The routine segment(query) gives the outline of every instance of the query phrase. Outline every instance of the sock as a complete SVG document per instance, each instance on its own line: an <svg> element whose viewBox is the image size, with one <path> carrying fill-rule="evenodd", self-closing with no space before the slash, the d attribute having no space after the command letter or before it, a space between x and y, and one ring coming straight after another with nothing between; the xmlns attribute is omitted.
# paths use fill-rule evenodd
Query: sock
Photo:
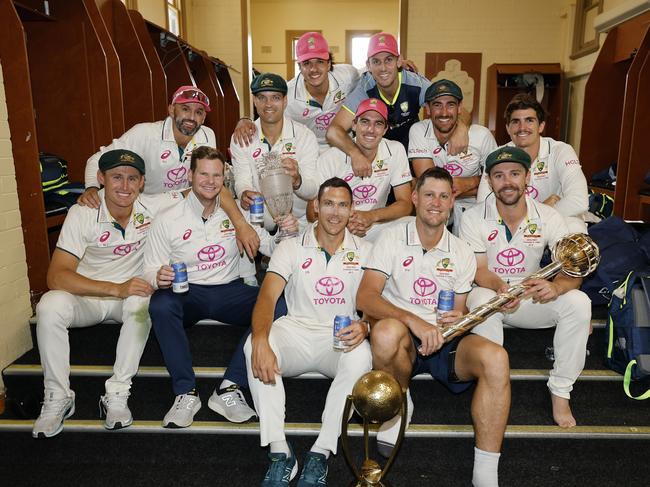
<svg viewBox="0 0 650 487"><path fill-rule="evenodd" d="M219 391L223 390L232 385L236 385L235 383L227 379L224 379L220 385L219 387Z"/></svg>
<svg viewBox="0 0 650 487"><path fill-rule="evenodd" d="M475 487L498 487L498 465L500 453L487 452L474 447L474 453L475 451L472 485Z"/></svg>
<svg viewBox="0 0 650 487"><path fill-rule="evenodd" d="M270 453L282 453L286 454L287 458L291 458L291 452L287 440L281 441L274 441L270 442Z"/></svg>
<svg viewBox="0 0 650 487"><path fill-rule="evenodd" d="M310 451L316 453L318 453L324 455L326 459L329 459L330 454L330 450L324 449L319 447L315 444L311 447Z"/></svg>

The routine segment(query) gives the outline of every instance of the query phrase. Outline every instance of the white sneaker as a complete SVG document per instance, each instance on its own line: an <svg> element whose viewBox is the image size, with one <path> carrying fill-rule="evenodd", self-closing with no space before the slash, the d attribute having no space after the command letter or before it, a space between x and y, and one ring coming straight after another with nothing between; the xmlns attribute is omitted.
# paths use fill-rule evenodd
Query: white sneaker
<svg viewBox="0 0 650 487"><path fill-rule="evenodd" d="M190 394L177 395L172 406L163 419L163 427L168 428L183 428L188 427L192 424L194 416L201 408L201 402L199 397Z"/></svg>
<svg viewBox="0 0 650 487"><path fill-rule="evenodd" d="M396 416L382 424L379 428L377 435L377 448L379 453L388 459L397 441L401 423L401 415L397 414ZM407 423L405 428L405 432L407 430L412 418L413 412L413 402L410 394L410 390L407 390Z"/></svg>
<svg viewBox="0 0 650 487"><path fill-rule="evenodd" d="M64 419L68 418L74 414L75 410L75 395L72 391L70 396L55 398L53 392L49 392L44 399L39 417L34 422L32 434L33 438L49 438L57 435L62 431Z"/></svg>
<svg viewBox="0 0 650 487"><path fill-rule="evenodd" d="M100 398L99 404L100 406L100 417L105 414L104 428L108 430L114 430L129 427L133 421L132 415L128 407L128 400L130 393L126 391L124 392L108 393Z"/></svg>
<svg viewBox="0 0 650 487"><path fill-rule="evenodd" d="M210 409L224 417L230 422L241 423L257 416L256 411L249 407L243 394L239 386L235 384L224 389L221 395L216 389L209 400L208 405Z"/></svg>

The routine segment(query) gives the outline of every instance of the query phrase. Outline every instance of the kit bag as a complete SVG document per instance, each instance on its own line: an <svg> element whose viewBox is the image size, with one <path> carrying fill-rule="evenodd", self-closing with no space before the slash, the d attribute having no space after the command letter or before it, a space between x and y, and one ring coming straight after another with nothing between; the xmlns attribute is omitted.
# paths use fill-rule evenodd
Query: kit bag
<svg viewBox="0 0 650 487"><path fill-rule="evenodd" d="M629 272L626 279L614 290L608 311L607 330L607 353L605 361L606 365L613 370L624 375L624 390L628 397L639 400L650 398L650 390L636 397L630 393L630 385L631 381L650 376L650 267L644 270Z"/></svg>

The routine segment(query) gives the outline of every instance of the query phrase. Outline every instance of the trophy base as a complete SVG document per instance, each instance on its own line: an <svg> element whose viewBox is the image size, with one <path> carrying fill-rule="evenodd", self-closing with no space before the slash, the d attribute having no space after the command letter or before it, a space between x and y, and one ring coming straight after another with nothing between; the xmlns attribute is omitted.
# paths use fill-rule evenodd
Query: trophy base
<svg viewBox="0 0 650 487"><path fill-rule="evenodd" d="M286 232L286 233L281 230L279 231L278 231L275 237L275 243L278 243L284 240L285 240L297 237L300 234L297 232Z"/></svg>
<svg viewBox="0 0 650 487"><path fill-rule="evenodd" d="M391 487L391 484L386 481L387 480L382 480L377 483L372 483L364 479L358 479L349 484L349 487Z"/></svg>

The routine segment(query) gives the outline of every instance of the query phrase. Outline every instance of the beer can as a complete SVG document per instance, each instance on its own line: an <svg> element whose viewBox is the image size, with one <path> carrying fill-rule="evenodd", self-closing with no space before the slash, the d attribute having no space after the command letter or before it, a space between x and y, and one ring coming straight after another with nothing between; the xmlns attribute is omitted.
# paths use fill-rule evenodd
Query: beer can
<svg viewBox="0 0 650 487"><path fill-rule="evenodd" d="M351 324L351 317L344 315L336 315L334 319L333 330L333 348L338 351L345 350L346 347L341 337L337 337L336 334L341 330Z"/></svg>
<svg viewBox="0 0 650 487"><path fill-rule="evenodd" d="M454 291L450 290L441 290L438 295L437 308L436 316L438 321L440 319L442 314L446 312L454 309L454 299L455 295Z"/></svg>
<svg viewBox="0 0 650 487"><path fill-rule="evenodd" d="M189 290L189 286L187 270L186 264L183 262L172 262L171 266L174 272L174 278L172 282L172 289L174 293L184 293Z"/></svg>
<svg viewBox="0 0 650 487"><path fill-rule="evenodd" d="M257 225L262 225L264 221L264 198L260 195L256 195L254 200L250 207L250 223Z"/></svg>

